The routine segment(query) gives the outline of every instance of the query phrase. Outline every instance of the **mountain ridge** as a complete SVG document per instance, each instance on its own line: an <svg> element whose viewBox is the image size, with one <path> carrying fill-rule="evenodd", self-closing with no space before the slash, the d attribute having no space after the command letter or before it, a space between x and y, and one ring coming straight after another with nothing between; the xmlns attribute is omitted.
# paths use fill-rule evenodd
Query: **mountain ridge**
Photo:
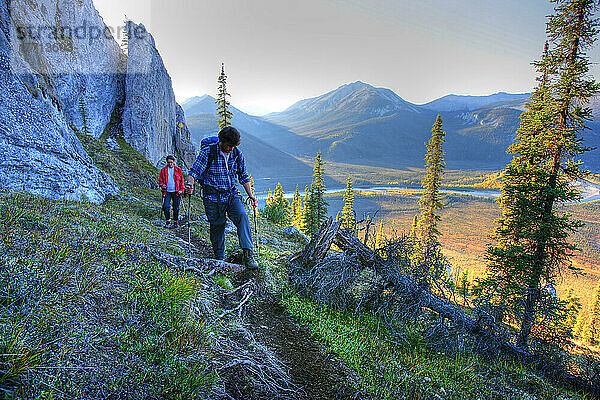
<svg viewBox="0 0 600 400"><path fill-rule="evenodd" d="M271 113L260 117L249 115L234 108L233 126L292 156L304 159L312 157L320 150L325 160L360 165L401 169L422 167L426 149L424 144L429 138L431 128L438 112L442 116L447 137L445 148L448 169L503 169L512 157L505 152L516 136L520 116L530 95L526 93L516 94L500 92L485 96L449 95L421 105L409 103L388 88L377 88L360 80L342 85L335 89L321 95L301 100L281 112ZM184 108L190 124L195 125L192 121L209 119L216 125L214 98L205 95L186 100ZM591 130L585 140L590 147L597 146L600 141L600 125L594 121L590 124ZM586 154L585 160L591 169L599 169L600 157L594 152ZM200 109L200 103L206 108Z"/></svg>

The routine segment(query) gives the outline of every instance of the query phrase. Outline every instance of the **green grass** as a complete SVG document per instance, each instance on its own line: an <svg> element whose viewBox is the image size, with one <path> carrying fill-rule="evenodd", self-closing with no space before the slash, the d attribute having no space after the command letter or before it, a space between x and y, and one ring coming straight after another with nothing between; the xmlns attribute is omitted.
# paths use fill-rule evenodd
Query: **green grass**
<svg viewBox="0 0 600 400"><path fill-rule="evenodd" d="M204 300L194 277L165 267L149 256L139 245L149 243L161 250L180 255L182 251L164 236L164 231L138 215L125 201L114 199L99 205L50 200L27 194L1 193L0 197L1 223L0 264L4 265L0 273L0 370L8 371L0 377L0 384L14 388L16 397L39 398L56 396L73 397L93 395L107 389L116 394L136 389L138 399L156 392L167 398L187 398L209 393L217 375L210 368L210 352L209 333L215 329L208 321L191 318L191 310Z"/></svg>
<svg viewBox="0 0 600 400"><path fill-rule="evenodd" d="M154 184L159 171L119 138L119 149L110 149L104 140L80 135L84 146L97 164L121 186L120 195L110 197L101 205L51 200L28 194L0 191L0 347L0 388L6 388L13 398L73 398L102 397L104 392L122 398L156 398L175 399L208 398L223 391L223 378L214 365L216 359L223 361L219 339L236 326L215 318L221 311L217 293L218 284L225 286L229 277L219 277L210 290L193 275L163 264L148 254L145 246L177 256L187 256L187 247L178 243L170 232L163 229L160 211L161 194ZM281 287L285 279L279 251L291 253L298 246L298 242L275 238L277 229L258 217L265 237L278 243L261 244L261 263L270 289ZM191 203L194 216L193 234L208 240L208 224L202 219L203 209L200 199L194 196ZM228 250L238 248L235 235L227 235Z"/></svg>
<svg viewBox="0 0 600 400"><path fill-rule="evenodd" d="M422 334L422 327L426 322L407 324L401 328L401 334L392 335L387 327L372 316L348 314L315 304L308 300L291 294L283 295L282 303L292 315L308 326L316 337L359 375L360 388L374 398L383 399L522 399L583 399L587 397L555 388L522 366L504 362L490 363L470 353L441 354L429 349L427 341Z"/></svg>
<svg viewBox="0 0 600 400"><path fill-rule="evenodd" d="M0 191L0 371L0 388L14 389L13 398L74 398L101 397L108 393L120 398L211 398L223 384L223 375L214 368L219 355L219 338L238 322L216 321L221 309L214 292L206 289L197 277L160 263L145 251L144 245L177 256L187 256L187 250L162 228L160 210L161 195L155 184L159 171L120 138L118 150L109 148L105 140L80 135L82 143L95 162L121 186L121 193L100 205L50 200L28 194ZM506 399L513 398L584 398L561 393L523 368L507 364L491 365L472 355L461 354L451 356L432 352L421 334L424 325L414 324L403 327L401 339L373 317L343 314L292 295L284 295L283 302L291 314L310 327L318 339L349 365L360 376L360 388L375 398L389 399L464 398ZM483 236L497 212L493 202L450 195L443 219L445 247L468 256L481 247ZM297 240L284 237L281 227L259 216L261 283L270 292L279 292L288 282L285 258L303 246ZM411 223L419 196L408 191L389 195L356 195L356 207L360 210L381 210L388 234ZM198 217L204 212L200 199L192 199L192 210L196 217L192 234L208 239L208 223ZM474 186L489 179L478 173L457 174L449 181ZM597 204L569 210L596 225ZM216 276L214 287L229 290L231 276ZM236 235L225 236L228 254L238 248ZM592 228L580 238L583 245L597 236ZM390 183L397 172L377 170ZM327 197L332 211L342 195ZM585 251L594 257L595 245L588 244ZM411 180L423 171L409 171ZM460 248L469 241L473 247Z"/></svg>

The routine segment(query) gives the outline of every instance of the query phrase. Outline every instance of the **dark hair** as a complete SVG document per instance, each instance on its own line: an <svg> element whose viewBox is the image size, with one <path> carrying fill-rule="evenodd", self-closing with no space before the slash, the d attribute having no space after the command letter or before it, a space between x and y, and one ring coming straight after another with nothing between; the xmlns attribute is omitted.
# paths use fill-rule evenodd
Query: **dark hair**
<svg viewBox="0 0 600 400"><path fill-rule="evenodd" d="M234 146L238 146L240 143L240 135L239 131L235 128L230 126L227 126L220 130L218 135L219 141L228 145Z"/></svg>
<svg viewBox="0 0 600 400"><path fill-rule="evenodd" d="M166 158L167 161L170 159L174 161L175 161L175 157L171 155L168 155Z"/></svg>

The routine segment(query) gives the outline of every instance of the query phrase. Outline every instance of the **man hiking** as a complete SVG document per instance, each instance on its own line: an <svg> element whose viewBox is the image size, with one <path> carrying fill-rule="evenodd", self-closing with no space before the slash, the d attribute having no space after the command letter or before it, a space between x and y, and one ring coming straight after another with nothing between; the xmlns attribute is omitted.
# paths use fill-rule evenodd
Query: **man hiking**
<svg viewBox="0 0 600 400"><path fill-rule="evenodd" d="M159 176L159 186L162 190L163 198L162 208L166 219L165 226L167 228L171 227L170 208L171 200L173 204L173 222L172 227L177 227L179 215L179 207L182 194L184 190L183 175L181 168L175 165L175 157L171 155L166 157L167 165L161 169Z"/></svg>
<svg viewBox="0 0 600 400"><path fill-rule="evenodd" d="M202 187L202 196L206 214L210 225L210 238L216 259L223 260L225 256L225 242L224 237L226 221L226 215L236 225L239 244L243 251L243 262L248 269L259 268L253 254L253 245L249 220L240 195L235 186L236 177L244 188L251 202L252 207L257 208L257 201L252 192L250 181L242 152L237 147L240 142L240 135L236 128L230 127L225 127L218 133L218 141L214 137L214 143L203 145L189 173L186 192L192 194L195 181L200 182Z"/></svg>

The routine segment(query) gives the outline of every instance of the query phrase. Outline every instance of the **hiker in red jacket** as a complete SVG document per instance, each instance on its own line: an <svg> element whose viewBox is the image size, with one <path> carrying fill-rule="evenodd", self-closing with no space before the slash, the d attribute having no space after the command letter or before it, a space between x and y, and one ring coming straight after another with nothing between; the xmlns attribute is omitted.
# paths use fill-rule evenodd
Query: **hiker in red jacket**
<svg viewBox="0 0 600 400"><path fill-rule="evenodd" d="M170 155L166 157L167 165L161 169L159 176L159 185L163 193L163 201L162 208L166 219L165 226L168 229L171 225L170 210L171 200L173 204L173 222L172 227L178 227L179 207L181 196L184 190L183 176L181 168L175 165L175 157Z"/></svg>

